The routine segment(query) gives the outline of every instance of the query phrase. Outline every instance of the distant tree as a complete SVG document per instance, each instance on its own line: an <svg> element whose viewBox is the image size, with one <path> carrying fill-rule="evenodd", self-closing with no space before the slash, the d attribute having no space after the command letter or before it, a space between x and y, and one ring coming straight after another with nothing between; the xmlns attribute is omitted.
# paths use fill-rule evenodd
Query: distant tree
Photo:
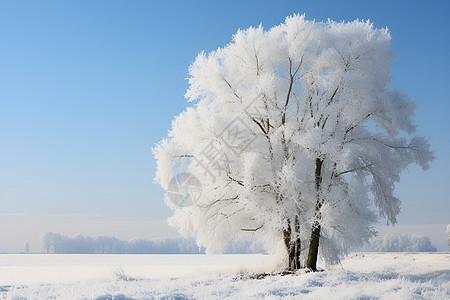
<svg viewBox="0 0 450 300"><path fill-rule="evenodd" d="M24 245L24 251L27 255L28 254L30 250L30 246L29 242L25 242Z"/></svg>
<svg viewBox="0 0 450 300"><path fill-rule="evenodd" d="M446 234L449 247L450 245L450 224L448 224L446 230Z"/></svg>
<svg viewBox="0 0 450 300"><path fill-rule="evenodd" d="M40 238L40 242L42 247L46 252L46 253L50 253L50 249L52 245L53 233L51 232L43 232Z"/></svg>
<svg viewBox="0 0 450 300"><path fill-rule="evenodd" d="M394 183L399 181L401 172L414 162L426 170L433 157L425 138L409 136L416 131L412 119L416 105L411 99L397 91L388 90L391 53L388 29L375 29L371 23L357 20L349 23L329 21L325 23L305 20L304 15L294 15L287 18L285 23L265 31L261 26L238 31L230 44L208 54L201 52L189 69L189 88L185 97L196 104L174 119L169 137L158 144L154 151L157 162L156 181L169 192L165 202L176 211L169 221L183 234L196 236L198 245L206 247L208 252L223 251L231 240L242 231L252 231L271 249L277 241L284 243L287 268L295 269L305 266L315 271L319 248L326 263L335 263L349 247L361 244L373 236L376 214L370 206L372 201L378 209L378 214L393 225L400 210L400 200L393 195ZM201 194L193 198L193 205L178 207L170 201L171 187L176 177L191 173L201 185Z"/></svg>

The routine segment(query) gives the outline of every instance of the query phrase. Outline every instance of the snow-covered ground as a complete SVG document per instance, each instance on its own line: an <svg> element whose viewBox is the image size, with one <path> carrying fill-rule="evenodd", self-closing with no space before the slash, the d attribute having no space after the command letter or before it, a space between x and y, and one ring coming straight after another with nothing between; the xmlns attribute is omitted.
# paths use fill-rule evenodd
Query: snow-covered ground
<svg viewBox="0 0 450 300"><path fill-rule="evenodd" d="M76 255L0 255L0 299L160 299L221 299L225 298L236 299L263 298L275 299L282 298L293 299L297 298L306 299L450 299L450 253L352 253L340 265L330 268L323 272L280 276L269 276L262 279L237 279L238 273L253 272L262 272L273 267L273 258L267 255Z"/></svg>

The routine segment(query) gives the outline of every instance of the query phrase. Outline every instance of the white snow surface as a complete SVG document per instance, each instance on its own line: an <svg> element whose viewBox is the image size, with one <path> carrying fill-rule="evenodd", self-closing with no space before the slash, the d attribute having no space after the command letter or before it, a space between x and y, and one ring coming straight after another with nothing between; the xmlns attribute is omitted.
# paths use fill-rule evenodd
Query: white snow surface
<svg viewBox="0 0 450 300"><path fill-rule="evenodd" d="M250 299L432 299L450 299L450 253L353 253L343 260L341 264L316 273L307 273L300 271L293 275L282 275L268 276L263 279L249 279L245 274L265 272L274 268L273 256L252 254L242 255L70 255L0 254L0 299Z"/></svg>

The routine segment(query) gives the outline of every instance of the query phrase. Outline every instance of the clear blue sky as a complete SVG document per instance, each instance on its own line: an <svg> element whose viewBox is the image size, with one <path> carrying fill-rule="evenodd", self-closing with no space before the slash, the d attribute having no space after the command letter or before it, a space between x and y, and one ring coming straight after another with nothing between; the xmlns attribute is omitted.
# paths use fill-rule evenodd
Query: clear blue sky
<svg viewBox="0 0 450 300"><path fill-rule="evenodd" d="M237 29L262 24L266 29L283 22L285 17L293 13L306 13L307 18L319 20L339 20L370 19L378 27L388 27L393 35L392 46L398 57L392 66L393 85L414 98L419 105L416 118L420 134L428 137L437 158L426 173L414 167L404 175L396 191L403 201L403 211L399 218L400 225L450 223L450 91L450 26L447 19L450 14L450 1L223 1L219 2L203 1L40 1L0 0L0 235L18 230L17 223L22 222L22 236L26 236L27 225L59 231L58 224L76 220L79 233L83 233L83 221L135 221L162 220L171 214L162 201L162 190L152 183L156 166L150 150L160 139L166 136L172 119L188 105L183 96L187 87L187 68L201 50L210 51L228 44ZM6 248L4 239L0 246Z"/></svg>

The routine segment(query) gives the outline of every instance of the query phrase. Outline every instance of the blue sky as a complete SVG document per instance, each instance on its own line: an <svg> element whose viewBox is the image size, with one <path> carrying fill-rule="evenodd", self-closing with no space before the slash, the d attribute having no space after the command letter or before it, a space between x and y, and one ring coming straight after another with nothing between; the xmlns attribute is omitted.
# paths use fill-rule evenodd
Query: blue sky
<svg viewBox="0 0 450 300"><path fill-rule="evenodd" d="M152 234L157 236L154 220L163 220L171 213L162 200L163 191L153 181L156 166L150 150L160 139L166 136L172 119L188 105L183 96L187 88L187 68L201 50L210 51L228 44L237 29L262 24L266 29L283 22L285 17L293 13L305 13L308 19L325 20L329 18L335 20L371 19L377 27L388 27L393 35L392 47L398 56L392 67L392 87L407 93L419 104L416 117L419 133L428 137L437 158L426 173L413 166L398 185L397 193L403 201L399 225L450 223L450 171L450 74L450 27L447 21L450 10L450 1L326 1L178 1L6 1L0 0L0 240L0 252L17 248L38 229L78 233L109 233L92 228L108 227L110 234L120 231L125 236L149 236L144 224L153 224ZM162 224L161 235L169 232Z"/></svg>

